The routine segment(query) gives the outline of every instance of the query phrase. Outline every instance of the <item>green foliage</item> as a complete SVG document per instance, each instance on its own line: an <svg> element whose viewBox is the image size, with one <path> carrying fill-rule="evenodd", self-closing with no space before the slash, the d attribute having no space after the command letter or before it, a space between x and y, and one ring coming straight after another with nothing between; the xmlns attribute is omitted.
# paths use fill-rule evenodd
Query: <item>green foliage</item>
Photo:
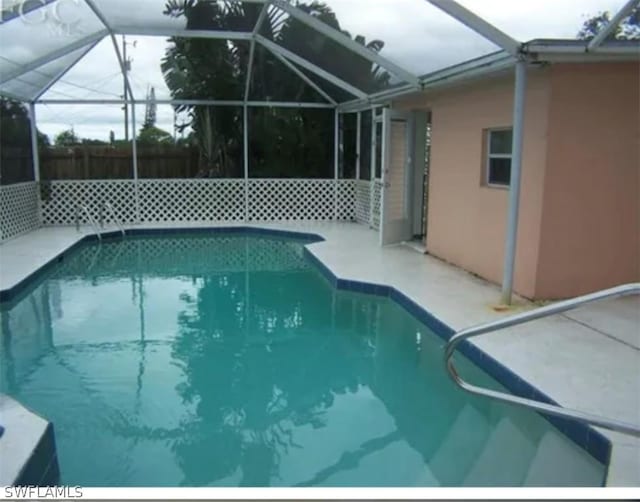
<svg viewBox="0 0 640 502"><path fill-rule="evenodd" d="M31 149L30 126L30 121L26 107L17 102L0 97L0 138L3 145L18 146ZM47 135L37 130L37 135L39 148L46 148L50 146L50 141Z"/></svg>
<svg viewBox="0 0 640 502"><path fill-rule="evenodd" d="M250 134L249 163L251 176L308 176L331 177L333 168L333 111L258 108L250 110ZM174 99L202 99L243 100L250 50L250 43L197 38L174 38L162 61L162 69L166 83ZM361 89L368 92L380 89L388 84L390 76L368 61L290 17L283 20L280 14L269 13L262 26L261 34ZM190 119L179 128L193 130L193 143L199 147L207 176L243 176L243 113L240 107L177 106L177 112L186 112ZM166 3L165 15L185 19L187 29L198 30L252 31L262 8L262 4L201 0L171 0ZM315 91L260 46L256 46L250 93L250 100L277 101L281 100L315 102L322 100ZM328 6L315 1L311 3L299 3L298 7L336 29L341 29L336 16ZM326 82L318 82L338 100L350 99L350 95ZM385 44L378 40L368 43L360 35L355 41L379 52Z"/></svg>
<svg viewBox="0 0 640 502"><path fill-rule="evenodd" d="M75 132L73 128L62 131L54 137L54 147L65 148L82 145L89 146L104 146L110 144L102 140L87 138L80 138Z"/></svg>
<svg viewBox="0 0 640 502"><path fill-rule="evenodd" d="M79 142L83 145L90 146L105 146L110 144L106 142L101 140L84 138Z"/></svg>
<svg viewBox="0 0 640 502"><path fill-rule="evenodd" d="M49 137L44 133L38 130L37 135L38 145L40 149L45 149L50 147L51 145Z"/></svg>
<svg viewBox="0 0 640 502"><path fill-rule="evenodd" d="M155 101L155 90L152 86L147 95L147 99L148 101L145 108L145 114L144 127L151 127L155 126L157 117L157 104Z"/></svg>
<svg viewBox="0 0 640 502"><path fill-rule="evenodd" d="M30 121L27 110L22 104L8 99L0 98L0 184L7 184L33 180L31 145Z"/></svg>
<svg viewBox="0 0 640 502"><path fill-rule="evenodd" d="M0 101L0 138L3 145L30 148L30 121L27 109L20 103L10 100L2 98Z"/></svg>
<svg viewBox="0 0 640 502"><path fill-rule="evenodd" d="M617 27L607 38L607 40L640 40L640 5L631 10L631 14L622 20ZM589 40L595 37L607 24L611 18L610 12L601 12L585 21L577 36L581 39Z"/></svg>
<svg viewBox="0 0 640 502"><path fill-rule="evenodd" d="M174 143L173 138L171 134L153 125L145 125L142 128L137 138L137 143L141 146L170 145Z"/></svg>
<svg viewBox="0 0 640 502"><path fill-rule="evenodd" d="M54 145L57 147L69 147L78 145L80 142L80 140L73 129L72 127L71 129L65 130L56 135L54 141Z"/></svg>

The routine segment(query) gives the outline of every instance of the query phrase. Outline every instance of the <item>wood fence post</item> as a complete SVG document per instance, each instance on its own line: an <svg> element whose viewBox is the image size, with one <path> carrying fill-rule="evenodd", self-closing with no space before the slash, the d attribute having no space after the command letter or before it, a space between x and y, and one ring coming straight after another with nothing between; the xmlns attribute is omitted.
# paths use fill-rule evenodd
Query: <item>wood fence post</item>
<svg viewBox="0 0 640 502"><path fill-rule="evenodd" d="M83 158L84 176L84 180L89 179L89 152L87 146L88 145L83 145Z"/></svg>

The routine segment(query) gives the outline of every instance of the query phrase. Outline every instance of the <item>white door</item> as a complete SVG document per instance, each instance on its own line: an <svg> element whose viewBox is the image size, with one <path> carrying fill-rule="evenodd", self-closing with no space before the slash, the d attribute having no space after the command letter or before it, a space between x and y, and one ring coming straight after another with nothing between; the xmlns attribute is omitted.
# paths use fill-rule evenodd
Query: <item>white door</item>
<svg viewBox="0 0 640 502"><path fill-rule="evenodd" d="M380 233L381 246L411 240L412 236L412 223L411 212L412 198L410 194L409 187L412 176L411 170L412 134L412 123L410 114L384 108L383 114L382 165L382 195Z"/></svg>

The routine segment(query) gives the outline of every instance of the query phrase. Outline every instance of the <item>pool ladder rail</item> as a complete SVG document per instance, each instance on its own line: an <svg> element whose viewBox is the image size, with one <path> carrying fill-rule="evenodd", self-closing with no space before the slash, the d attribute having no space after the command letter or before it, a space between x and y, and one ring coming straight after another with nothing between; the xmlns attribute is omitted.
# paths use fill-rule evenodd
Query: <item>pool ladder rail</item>
<svg viewBox="0 0 640 502"><path fill-rule="evenodd" d="M100 242L102 241L102 237L99 228L86 205L77 205L75 213L75 226L77 231L81 230L80 229L80 218L81 214L84 214Z"/></svg>
<svg viewBox="0 0 640 502"><path fill-rule="evenodd" d="M108 201L102 204L100 211L100 225L99 227L86 205L79 205L76 207L75 218L75 222L76 230L80 231L80 218L81 214L84 214L100 242L102 241L101 231L105 228L104 222L105 210L109 213L114 224L123 237L126 235L125 230L117 216L112 206Z"/></svg>
<svg viewBox="0 0 640 502"><path fill-rule="evenodd" d="M546 414L570 419L637 437L640 437L640 425L627 423L597 415L513 395L473 385L462 379L458 373L452 359L454 352L460 343L470 338L557 314L573 309L592 302L608 298L635 295L640 294L640 282L623 285L551 304L537 309L515 315L496 321L461 330L454 334L446 344L444 359L446 367L450 376L459 387L471 393L500 401L525 407Z"/></svg>
<svg viewBox="0 0 640 502"><path fill-rule="evenodd" d="M112 205L108 202L104 202L101 207L100 214L100 225L103 230L104 228L104 214L106 210L109 213L114 224L118 230L122 235L123 239L125 236L125 230L123 226L118 218Z"/></svg>

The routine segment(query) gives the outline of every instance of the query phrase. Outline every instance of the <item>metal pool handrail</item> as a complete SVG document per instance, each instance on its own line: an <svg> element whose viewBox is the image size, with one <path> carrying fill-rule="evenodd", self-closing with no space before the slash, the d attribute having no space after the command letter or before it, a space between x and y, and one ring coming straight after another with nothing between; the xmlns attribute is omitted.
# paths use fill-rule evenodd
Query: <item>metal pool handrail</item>
<svg viewBox="0 0 640 502"><path fill-rule="evenodd" d="M571 419L631 435L640 437L640 426L572 409L567 408L488 389L470 384L460 377L453 363L452 358L457 346L466 339L564 312L595 301L607 298L640 294L640 283L632 283L604 290L567 300L554 303L531 311L518 314L493 322L465 329L456 333L446 344L444 359L449 374L456 384L463 389L474 394L525 407L547 414Z"/></svg>
<svg viewBox="0 0 640 502"><path fill-rule="evenodd" d="M100 216L100 222L101 228L104 228L104 212L105 210L109 212L116 228L122 233L122 237L125 237L125 230L117 216L112 205L108 202L104 202L101 207Z"/></svg>
<svg viewBox="0 0 640 502"><path fill-rule="evenodd" d="M76 230L79 231L80 227L79 218L80 220L80 213L83 212L87 218L97 236L99 241L102 241L102 237L99 229L94 219L91 215L87 207L83 205L79 205L76 207L75 218L75 222Z"/></svg>

